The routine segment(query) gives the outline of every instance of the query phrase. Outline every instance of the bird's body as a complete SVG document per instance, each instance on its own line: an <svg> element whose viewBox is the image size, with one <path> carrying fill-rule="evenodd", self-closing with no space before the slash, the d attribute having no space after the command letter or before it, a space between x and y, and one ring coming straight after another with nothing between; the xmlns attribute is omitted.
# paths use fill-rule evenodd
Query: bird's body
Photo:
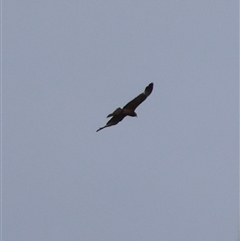
<svg viewBox="0 0 240 241"><path fill-rule="evenodd" d="M135 111L136 108L152 93L153 87L153 83L151 83L145 88L144 92L139 95L128 103L122 108L118 108L112 113L107 116L107 118L110 117L112 117L107 123L106 125L98 129L97 132L107 127L118 124L121 121L127 116L136 117L137 115Z"/></svg>

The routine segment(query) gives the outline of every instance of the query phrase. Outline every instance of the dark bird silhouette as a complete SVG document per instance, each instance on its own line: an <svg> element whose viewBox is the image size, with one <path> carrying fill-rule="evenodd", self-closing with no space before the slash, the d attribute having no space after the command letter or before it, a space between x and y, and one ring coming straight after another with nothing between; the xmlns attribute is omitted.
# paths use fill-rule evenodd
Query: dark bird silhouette
<svg viewBox="0 0 240 241"><path fill-rule="evenodd" d="M136 117L137 115L135 111L136 108L152 93L153 87L153 83L151 83L145 88L144 92L139 95L132 100L128 103L122 108L118 108L112 113L107 116L107 118L110 117L112 117L107 123L106 125L98 129L97 132L107 127L109 127L117 124L121 121L127 116Z"/></svg>

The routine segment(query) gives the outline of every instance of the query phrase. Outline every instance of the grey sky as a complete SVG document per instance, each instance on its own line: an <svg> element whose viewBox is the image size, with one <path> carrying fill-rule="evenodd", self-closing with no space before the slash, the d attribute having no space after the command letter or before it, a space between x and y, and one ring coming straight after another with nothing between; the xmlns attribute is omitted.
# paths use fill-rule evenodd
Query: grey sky
<svg viewBox="0 0 240 241"><path fill-rule="evenodd" d="M81 1L53 1L49 0L33 1L3 0L3 222L3 241L76 241L160 241L222 241L238 239L238 46L238 1L212 0L184 1ZM138 118L127 117L119 124L96 133L97 129L105 124L107 114L124 105L142 91L151 82L155 83L153 93L137 110Z"/></svg>

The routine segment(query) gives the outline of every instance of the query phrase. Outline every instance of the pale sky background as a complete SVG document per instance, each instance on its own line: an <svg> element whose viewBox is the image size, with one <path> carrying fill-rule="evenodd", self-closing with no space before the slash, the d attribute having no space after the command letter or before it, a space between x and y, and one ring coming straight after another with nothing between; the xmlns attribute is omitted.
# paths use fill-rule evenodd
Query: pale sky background
<svg viewBox="0 0 240 241"><path fill-rule="evenodd" d="M164 0L154 1L132 0L125 1L101 0L53 0L30 1L22 0L3 0L3 178L3 241L10 241L234 241L238 240L238 39L238 0ZM97 128L106 124L106 115L120 107L142 92L150 82L155 82L153 93L137 110L138 118L127 117L119 124L96 133Z"/></svg>

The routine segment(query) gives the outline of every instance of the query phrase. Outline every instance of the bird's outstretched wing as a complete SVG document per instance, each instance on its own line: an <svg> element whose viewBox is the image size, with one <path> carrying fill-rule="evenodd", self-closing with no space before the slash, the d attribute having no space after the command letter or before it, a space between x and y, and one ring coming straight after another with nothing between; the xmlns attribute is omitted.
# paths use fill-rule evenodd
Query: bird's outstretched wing
<svg viewBox="0 0 240 241"><path fill-rule="evenodd" d="M151 83L145 88L144 92L139 95L132 100L123 107L123 109L130 109L134 111L152 92L153 88L153 83Z"/></svg>
<svg viewBox="0 0 240 241"><path fill-rule="evenodd" d="M126 114L122 113L117 115L116 115L111 118L107 123L106 125L100 128L95 132L97 132L107 127L111 127L110 126L118 124L118 123L124 119L125 116L126 118Z"/></svg>
<svg viewBox="0 0 240 241"><path fill-rule="evenodd" d="M97 130L97 132L107 127L109 127L117 124L124 119L127 115L132 116L136 116L136 113L133 111L152 93L153 87L153 83L150 83L145 89L143 93L142 93L132 100L126 105L122 108L124 109L118 108L112 113L107 116L108 117L112 117L107 123L105 126L101 127Z"/></svg>

